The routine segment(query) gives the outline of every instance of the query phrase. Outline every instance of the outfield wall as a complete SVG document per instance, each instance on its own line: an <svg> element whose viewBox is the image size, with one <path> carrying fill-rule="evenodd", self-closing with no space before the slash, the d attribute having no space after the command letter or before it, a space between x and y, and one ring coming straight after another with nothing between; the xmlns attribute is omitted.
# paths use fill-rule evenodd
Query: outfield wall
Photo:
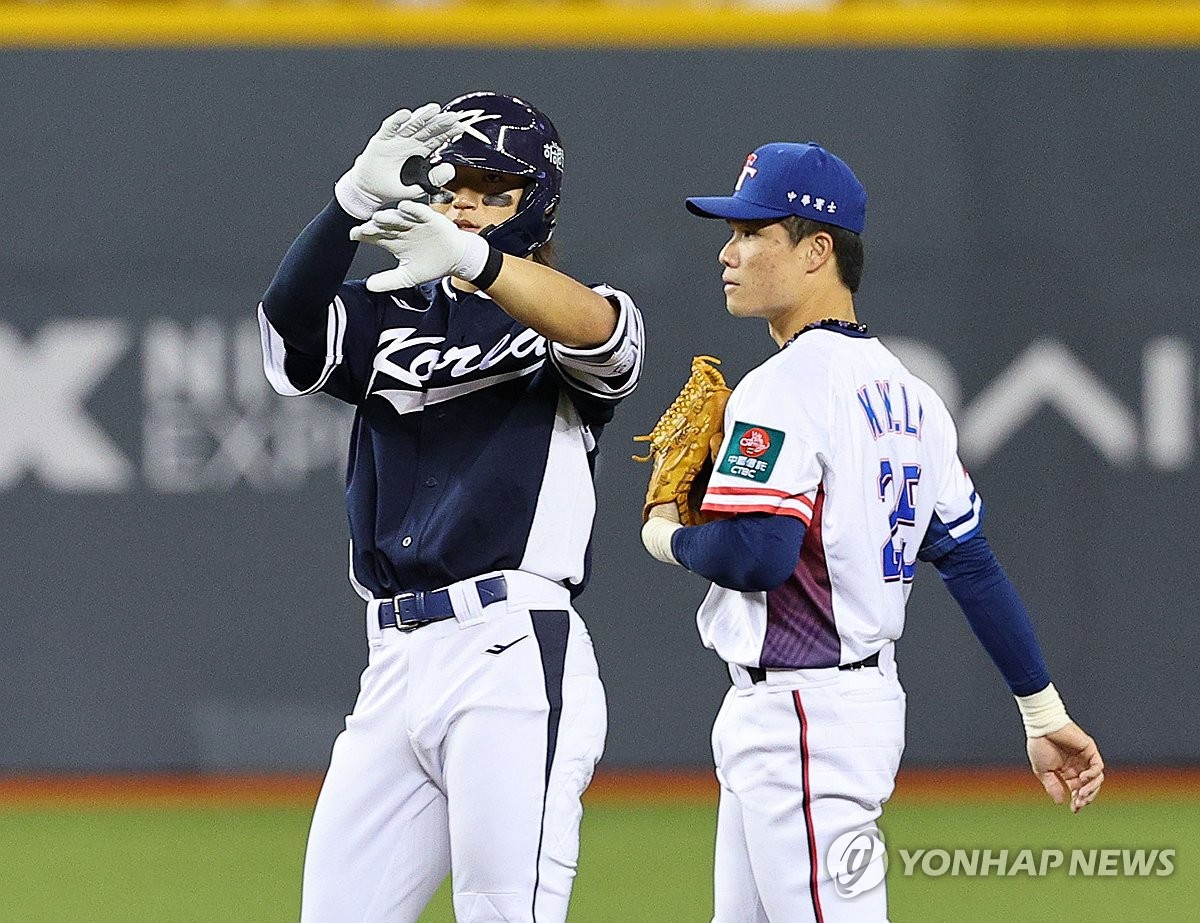
<svg viewBox="0 0 1200 923"><path fill-rule="evenodd" d="M627 289L644 309L650 346L645 381L603 436L594 582L578 606L592 628L610 697L609 766L705 765L709 725L726 684L721 664L698 644L691 615L705 588L699 579L654 564L637 542L644 470L628 454L679 385L692 353L718 354L735 379L772 352L765 329L724 316L715 256L723 229L685 214L684 195L727 191L747 150L768 140L817 138L851 162L871 193L859 316L941 390L958 417L964 457L988 506L987 532L1032 609L1059 689L1114 762L1197 763L1190 653L1200 646L1194 587L1197 546L1188 520L1200 482L1196 442L1200 181L1193 102L1200 97L1200 53L1193 47L1009 47L828 44L793 47L594 48L216 47L9 48L0 52L0 193L8 215L0 249L0 620L0 772L321 769L364 660L358 601L346 581L341 481L347 415L330 401L277 399L261 380L252 310L283 252L382 117L396 107L489 86L527 95L557 119L569 159L559 247L570 272ZM1024 757L1020 723L1004 688L930 568L921 567L898 659L910 702L908 764L1017 762Z"/></svg>

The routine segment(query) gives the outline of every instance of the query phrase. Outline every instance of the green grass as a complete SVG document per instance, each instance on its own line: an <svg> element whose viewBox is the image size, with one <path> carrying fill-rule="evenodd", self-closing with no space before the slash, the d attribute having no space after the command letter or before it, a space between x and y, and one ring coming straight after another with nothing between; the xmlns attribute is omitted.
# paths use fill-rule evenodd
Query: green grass
<svg viewBox="0 0 1200 923"><path fill-rule="evenodd" d="M296 919L298 879L310 811L269 809L61 809L0 811L0 921L7 923L193 923L280 921Z"/></svg>
<svg viewBox="0 0 1200 923"><path fill-rule="evenodd" d="M1077 816L1035 803L946 804L892 803L884 820L891 854L889 885L893 923L992 923L1076 920L1188 921L1200 918L1200 801L1101 802ZM0 921L7 923L214 923L273 923L297 919L299 878L309 811L289 809L63 809L0 809ZM590 805L584 821L582 861L570 919L582 923L706 923L711 913L711 848L714 811L706 806ZM1060 868L1045 878L904 877L898 849L971 848L1176 848L1175 874L1164 878L1071 878ZM446 888L423 916L422 923L452 923Z"/></svg>

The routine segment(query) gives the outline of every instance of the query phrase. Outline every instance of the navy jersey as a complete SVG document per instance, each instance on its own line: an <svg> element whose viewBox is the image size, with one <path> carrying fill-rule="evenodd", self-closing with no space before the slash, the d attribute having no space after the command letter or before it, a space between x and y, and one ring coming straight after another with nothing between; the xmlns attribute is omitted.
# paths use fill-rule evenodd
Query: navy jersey
<svg viewBox="0 0 1200 923"><path fill-rule="evenodd" d="M492 570L521 569L568 585L576 595L586 583L588 551L595 504L592 474L597 442L617 403L635 388L641 371L642 325L639 312L627 295L602 284L593 288L619 309L616 329L606 344L581 350L553 343L508 315L485 294L457 292L445 279L419 288L387 293L370 293L362 282L343 283L323 319L324 331L281 332L260 306L259 314L266 375L279 394L294 395L322 391L356 406L345 487L351 534L351 581L364 598L383 598L405 591L432 589ZM321 357L312 349L318 332L326 347Z"/></svg>

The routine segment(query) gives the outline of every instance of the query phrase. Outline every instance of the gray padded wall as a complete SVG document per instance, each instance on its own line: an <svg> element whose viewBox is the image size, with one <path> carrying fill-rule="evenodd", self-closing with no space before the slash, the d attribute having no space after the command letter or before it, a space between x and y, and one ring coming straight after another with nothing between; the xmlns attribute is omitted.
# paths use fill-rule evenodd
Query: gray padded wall
<svg viewBox="0 0 1200 923"><path fill-rule="evenodd" d="M894 51L248 51L0 52L0 192L7 216L0 246L0 625L0 771L322 769L365 658L359 603L345 579L346 533L340 490L347 412L322 398L285 401L270 394L259 370L253 308L290 240L318 209L380 119L395 108L486 86L526 95L556 118L569 156L559 248L572 274L629 290L645 312L649 344L645 381L603 436L593 584L578 604L596 640L611 707L607 765L707 765L708 728L727 683L720 663L699 645L691 618L704 582L651 561L637 541L645 469L628 455L683 379L692 353L716 353L736 379L774 349L763 327L724 315L716 257L724 229L683 212L684 195L728 191L746 152L764 141L818 139L853 164L871 194L859 315L942 391L959 418L963 455L987 504L987 532L1032 609L1058 687L1112 762L1196 762L1200 757L1189 701L1200 691L1187 656L1200 645L1193 599L1197 552L1189 517L1197 497L1197 235L1200 177L1194 130L1200 59L1194 52ZM921 566L898 656L910 703L908 764L1019 762L1024 757L1020 724L1006 690L931 570Z"/></svg>

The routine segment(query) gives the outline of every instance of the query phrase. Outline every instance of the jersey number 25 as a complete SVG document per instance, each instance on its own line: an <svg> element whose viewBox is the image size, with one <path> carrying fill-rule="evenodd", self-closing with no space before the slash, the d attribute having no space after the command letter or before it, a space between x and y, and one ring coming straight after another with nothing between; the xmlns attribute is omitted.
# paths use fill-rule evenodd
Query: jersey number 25
<svg viewBox="0 0 1200 923"><path fill-rule="evenodd" d="M888 542L882 548L882 571L884 582L896 582L911 583L914 578L916 561L906 562L905 551L908 539L915 538L912 527L916 525L915 492L921 473L920 465L902 465L902 479L897 480L890 461L885 459L880 462L880 474L878 482L879 499L883 502L894 502L889 517L890 534Z"/></svg>

